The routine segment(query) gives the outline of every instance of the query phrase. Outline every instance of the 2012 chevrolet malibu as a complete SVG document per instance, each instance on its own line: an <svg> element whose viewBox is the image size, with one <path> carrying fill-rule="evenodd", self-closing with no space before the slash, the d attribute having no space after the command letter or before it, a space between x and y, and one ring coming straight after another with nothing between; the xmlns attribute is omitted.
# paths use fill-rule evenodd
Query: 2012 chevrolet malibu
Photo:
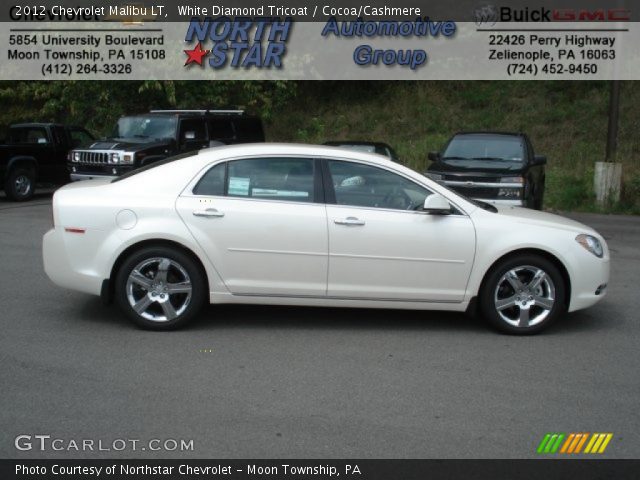
<svg viewBox="0 0 640 480"><path fill-rule="evenodd" d="M143 328L162 330L178 328L195 316L205 302L216 304L232 303L466 311L479 311L493 326L506 333L525 334L537 333L568 312L590 307L605 295L609 274L609 251L603 238L592 228L562 217L516 207L493 206L465 198L442 185L381 156L323 146L279 144L252 144L204 150L159 162L112 180L91 180L64 186L53 197L53 227L43 239L44 270L60 286L114 300L126 315Z"/></svg>

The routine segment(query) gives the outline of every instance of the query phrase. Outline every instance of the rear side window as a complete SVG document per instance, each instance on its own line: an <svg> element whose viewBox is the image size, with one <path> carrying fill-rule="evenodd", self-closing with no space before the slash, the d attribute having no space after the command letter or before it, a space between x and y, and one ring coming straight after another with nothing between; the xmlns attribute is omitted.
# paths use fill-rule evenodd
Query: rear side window
<svg viewBox="0 0 640 480"><path fill-rule="evenodd" d="M8 143L13 144L48 144L48 137L45 128L41 127L27 127L25 128L16 128L10 129Z"/></svg>
<svg viewBox="0 0 640 480"><path fill-rule="evenodd" d="M314 202L314 161L310 159L288 158L264 158L258 159L237 160L229 162L225 187L225 191L228 196L233 197L301 202Z"/></svg>
<svg viewBox="0 0 640 480"><path fill-rule="evenodd" d="M226 171L227 163L225 162L213 167L207 171L197 184L193 190L193 193L197 195L224 196Z"/></svg>
<svg viewBox="0 0 640 480"><path fill-rule="evenodd" d="M257 118L241 118L235 120L237 136L238 140L249 143L254 142L265 142L265 137L261 120Z"/></svg>
<svg viewBox="0 0 640 480"><path fill-rule="evenodd" d="M209 138L212 140L219 140L232 139L234 136L234 131L232 123L229 119L210 119L209 122Z"/></svg>

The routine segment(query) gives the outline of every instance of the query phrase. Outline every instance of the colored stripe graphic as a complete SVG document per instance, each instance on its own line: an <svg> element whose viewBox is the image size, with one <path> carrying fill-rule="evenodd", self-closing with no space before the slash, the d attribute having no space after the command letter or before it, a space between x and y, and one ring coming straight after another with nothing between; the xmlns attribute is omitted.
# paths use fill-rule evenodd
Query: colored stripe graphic
<svg viewBox="0 0 640 480"><path fill-rule="evenodd" d="M597 454L602 454L606 449L608 445L612 438L613 434L611 433L594 433L587 446L584 453Z"/></svg>
<svg viewBox="0 0 640 480"><path fill-rule="evenodd" d="M544 436L537 449L537 454L553 454L557 453L564 454L578 454L582 453L589 454L600 454L604 453L613 436L613 433L578 433L574 432L569 434L559 433L546 433Z"/></svg>
<svg viewBox="0 0 640 480"><path fill-rule="evenodd" d="M562 442L565 437L565 433L547 433L543 438L537 449L537 453L548 454L552 454L556 453Z"/></svg>

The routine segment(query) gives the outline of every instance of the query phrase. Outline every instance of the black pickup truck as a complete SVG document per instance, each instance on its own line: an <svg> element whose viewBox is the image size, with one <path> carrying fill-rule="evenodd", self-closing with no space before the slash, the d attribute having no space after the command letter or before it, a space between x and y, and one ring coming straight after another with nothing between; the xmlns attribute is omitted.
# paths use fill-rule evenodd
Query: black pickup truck
<svg viewBox="0 0 640 480"><path fill-rule="evenodd" d="M37 184L48 184L59 185L69 182L69 175L66 167L67 155L71 149L94 141L94 136L83 128L52 123L25 123L10 126L4 143L0 145L0 173L4 190L9 199L17 201L27 200L33 196Z"/></svg>
<svg viewBox="0 0 640 480"><path fill-rule="evenodd" d="M535 155L533 147L527 135L520 133L490 132L458 132L448 141L442 152L431 152L428 156L433 162L429 167L425 175L468 197L489 203L520 206L542 210L545 182L545 165L547 161L545 156Z"/></svg>
<svg viewBox="0 0 640 480"><path fill-rule="evenodd" d="M97 141L88 148L72 150L69 155L68 168L72 180L81 180L95 178L116 177L135 169L180 153L227 144L264 142L265 138L262 123L259 118L247 115L241 110L153 110L149 113L120 117L114 131L110 138Z"/></svg>

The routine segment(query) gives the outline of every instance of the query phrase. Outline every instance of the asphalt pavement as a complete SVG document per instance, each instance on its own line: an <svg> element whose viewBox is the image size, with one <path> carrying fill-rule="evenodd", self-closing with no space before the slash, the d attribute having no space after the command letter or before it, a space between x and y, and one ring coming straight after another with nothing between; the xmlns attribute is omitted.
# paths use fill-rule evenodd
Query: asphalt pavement
<svg viewBox="0 0 640 480"><path fill-rule="evenodd" d="M0 458L531 458L546 432L613 432L613 438L602 458L640 458L640 288L640 217L576 214L568 215L596 228L606 237L612 252L612 277L606 298L593 308L568 315L546 333L532 337L508 337L486 329L483 323L460 314L416 311L227 306L208 307L187 330L164 333L138 331L112 306L104 307L98 298L58 288L44 274L41 256L41 236L52 226L50 194L44 194L27 203L12 203L0 196L0 433ZM194 441L190 451L150 451L149 439ZM40 450L34 435L50 435L63 451ZM31 435L32 450L17 450L14 440L20 435ZM72 448L86 439L95 441L94 451ZM122 445L116 440L128 442L125 451L114 451ZM140 440L133 452L130 440Z"/></svg>

